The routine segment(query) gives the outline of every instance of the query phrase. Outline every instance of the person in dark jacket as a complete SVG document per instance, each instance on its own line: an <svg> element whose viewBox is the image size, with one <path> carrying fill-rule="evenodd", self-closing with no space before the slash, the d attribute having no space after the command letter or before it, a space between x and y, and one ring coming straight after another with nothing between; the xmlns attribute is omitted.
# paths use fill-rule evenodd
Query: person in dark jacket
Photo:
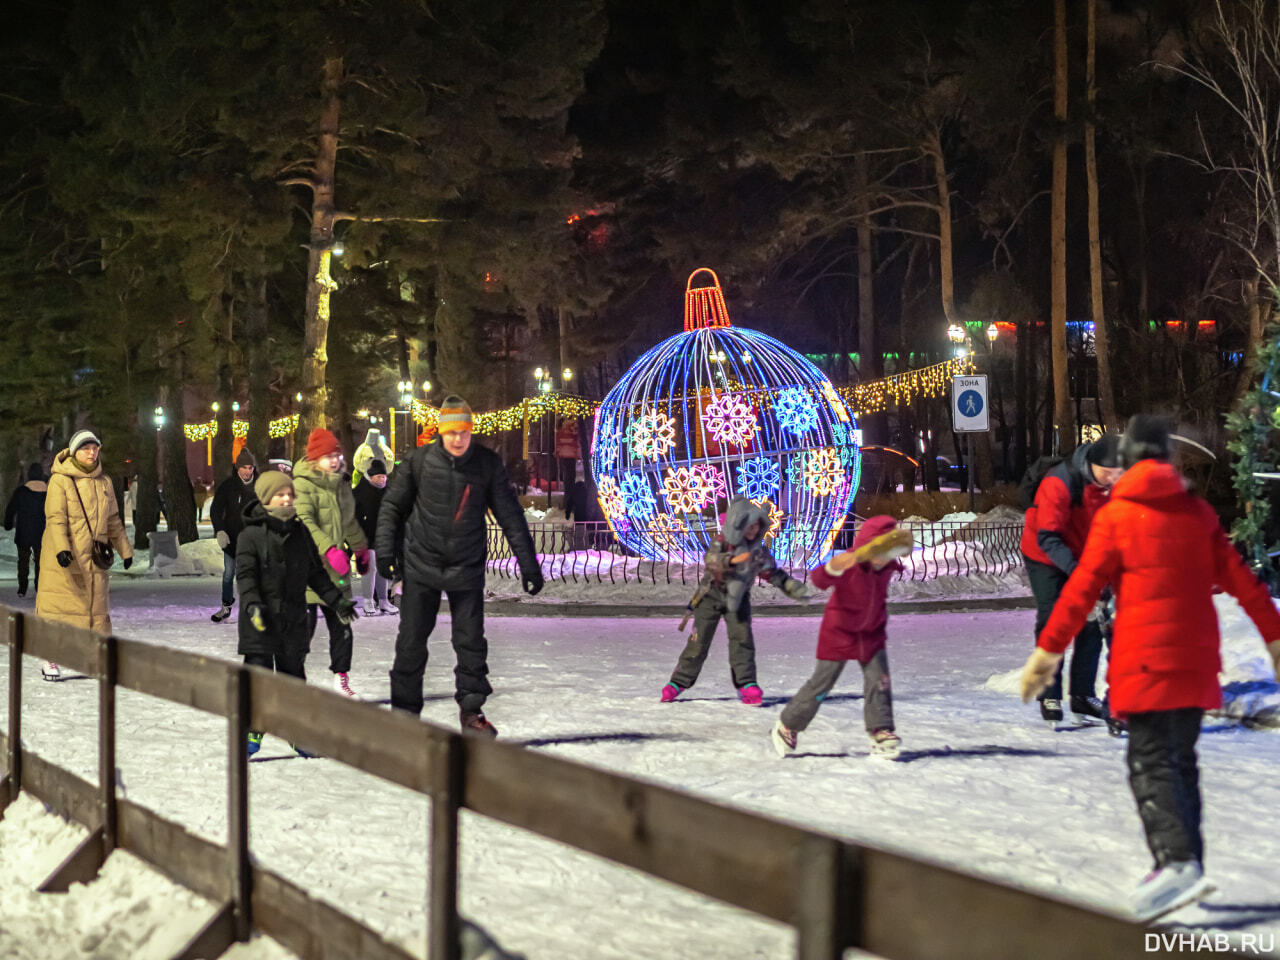
<svg viewBox="0 0 1280 960"><path fill-rule="evenodd" d="M312 589L341 616L349 619L355 616L355 606L332 581L310 535L296 515L291 477L277 471L267 471L254 484L255 497L243 508L235 559L236 581L241 603L237 652L243 656L245 664L274 670L305 680L305 659L310 647L307 590ZM249 754L255 753L261 744L262 733L249 733Z"/></svg>
<svg viewBox="0 0 1280 960"><path fill-rule="evenodd" d="M220 610L210 617L216 623L224 621L230 616L234 600L233 585L235 580L237 539L243 525L243 513L248 504L255 500L254 482L257 477L256 461L245 446L237 455L232 474L218 486L209 509L209 515L218 543L224 554L224 564Z"/></svg>
<svg viewBox="0 0 1280 960"><path fill-rule="evenodd" d="M5 530L15 530L15 545L18 557L18 597L26 597L29 581L29 564L34 556L35 570L35 587L38 592L39 582L40 548L45 526L45 505L48 488L43 467L38 463L32 463L28 470L28 480L13 493L6 507L3 526Z"/></svg>
<svg viewBox="0 0 1280 960"><path fill-rule="evenodd" d="M379 572L389 580L402 578L401 614L393 667L390 673L392 707L421 714L428 639L435 625L442 593L448 596L452 626L452 643L457 657L455 698L463 731L497 736L481 709L492 689L487 679L487 644L483 630L483 592L487 554L486 512L492 511L518 561L525 591L533 596L542 589L544 580L528 526L498 454L472 442L471 409L461 398L451 394L440 408L438 438L418 449L392 475L380 512L375 543Z"/></svg>
<svg viewBox="0 0 1280 960"><path fill-rule="evenodd" d="M1271 597L1228 540L1212 507L1187 491L1185 481L1170 462L1170 429L1161 418L1139 415L1131 418L1122 443L1122 460L1129 470L1115 485L1111 500L1097 515L1077 569L1071 577L1022 674L1022 698L1026 703L1049 679L1106 585L1115 587L1116 613L1108 673L1112 709L1129 721L1128 765L1130 785L1155 867L1134 892L1132 906L1137 917L1148 921L1212 890L1204 875L1198 762L1195 749L1205 711L1221 708L1219 624L1213 596L1218 587L1235 597L1259 631L1275 668L1280 672L1280 616Z"/></svg>
<svg viewBox="0 0 1280 960"><path fill-rule="evenodd" d="M868 517L860 526L851 549L842 552L812 571L812 583L819 589L832 589L820 625L815 672L785 707L770 736L780 757L796 749L798 733L807 728L850 660L860 663L864 680L864 724L871 741L871 755L896 759L901 748L893 716L891 682L886 649L887 593L890 580L904 569L897 558L909 554L913 538L888 515Z"/></svg>
<svg viewBox="0 0 1280 960"><path fill-rule="evenodd" d="M1070 457L1055 466L1046 474L1036 490L1034 504L1026 513L1020 545L1037 609L1034 632L1037 639L1047 623L1065 583L1074 570L1083 551L1093 517L1107 499L1107 491L1124 472L1119 463L1119 436L1107 434L1098 441L1078 447ZM1102 646L1101 628L1092 620L1083 625L1075 644L1070 673L1070 707L1077 716L1104 719L1108 713L1096 694L1096 674ZM1061 665L1055 677L1039 698L1042 718L1053 725L1063 720Z"/></svg>
<svg viewBox="0 0 1280 960"><path fill-rule="evenodd" d="M365 463L365 471L353 491L356 518L369 544L375 544L378 516L388 480L386 464L381 460L375 459ZM377 572L375 549L370 554L370 566L361 578L361 594L363 598L363 616L393 613L395 609L388 601L388 581Z"/></svg>

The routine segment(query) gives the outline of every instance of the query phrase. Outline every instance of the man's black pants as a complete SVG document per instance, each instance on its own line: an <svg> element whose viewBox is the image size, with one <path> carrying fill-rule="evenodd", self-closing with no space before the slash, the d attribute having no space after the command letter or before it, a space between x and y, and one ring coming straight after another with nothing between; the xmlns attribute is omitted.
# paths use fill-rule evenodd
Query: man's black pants
<svg viewBox="0 0 1280 960"><path fill-rule="evenodd" d="M1070 693L1074 696L1094 697L1096 693L1096 675L1102 647L1102 632L1095 621L1088 621L1075 638L1071 657L1070 680ZM1060 594L1068 578L1067 574L1055 566L1040 563L1023 555L1037 610L1035 633L1037 640L1048 621ZM1052 682L1037 699L1061 700L1063 696L1062 667L1060 662Z"/></svg>
<svg viewBox="0 0 1280 960"><path fill-rule="evenodd" d="M435 626L440 606L442 591L419 585L406 580L400 606L400 618L393 666L390 673L392 706L419 715L424 701L423 678L428 658L427 641ZM452 626L451 640L456 655L455 678L455 699L462 713L480 712L492 689L487 679L487 641L484 635L483 610L483 589L443 591L448 596Z"/></svg>

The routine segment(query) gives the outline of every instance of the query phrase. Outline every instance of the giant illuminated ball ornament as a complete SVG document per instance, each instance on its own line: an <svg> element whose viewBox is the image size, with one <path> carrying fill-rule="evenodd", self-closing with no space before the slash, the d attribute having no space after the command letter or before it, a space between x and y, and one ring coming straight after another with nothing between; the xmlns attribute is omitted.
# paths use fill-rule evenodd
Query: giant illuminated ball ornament
<svg viewBox="0 0 1280 960"><path fill-rule="evenodd" d="M814 563L826 555L845 517L859 482L861 432L826 376L807 359L766 334L732 327L716 273L704 268L691 274L686 290L684 331L659 344L637 360L605 398L596 415L592 447L592 468L601 506L618 541L651 560L675 555L697 561L716 534L728 501L737 494L768 504L772 550L780 563ZM710 275L711 286L692 286L698 274Z"/></svg>

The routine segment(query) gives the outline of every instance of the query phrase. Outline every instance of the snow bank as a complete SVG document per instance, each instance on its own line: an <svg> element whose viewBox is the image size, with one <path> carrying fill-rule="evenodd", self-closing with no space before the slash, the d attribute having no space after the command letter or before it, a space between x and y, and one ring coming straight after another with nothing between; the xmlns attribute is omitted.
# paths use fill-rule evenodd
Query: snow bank
<svg viewBox="0 0 1280 960"><path fill-rule="evenodd" d="M213 903L175 884L129 853L117 851L108 858L99 876L89 884L74 883L67 894L39 894L35 889L88 833L86 829L47 812L40 802L23 792L0 819L0 916L3 920L3 956L9 960L78 960L89 955L97 960L166 960L175 955L214 913ZM261 935L223 955L234 960L287 960L295 956Z"/></svg>
<svg viewBox="0 0 1280 960"><path fill-rule="evenodd" d="M222 576L225 555L215 539L202 539L196 541L179 545L179 555L176 559L157 552L154 558L154 564L148 571L149 576L163 577L182 576Z"/></svg>

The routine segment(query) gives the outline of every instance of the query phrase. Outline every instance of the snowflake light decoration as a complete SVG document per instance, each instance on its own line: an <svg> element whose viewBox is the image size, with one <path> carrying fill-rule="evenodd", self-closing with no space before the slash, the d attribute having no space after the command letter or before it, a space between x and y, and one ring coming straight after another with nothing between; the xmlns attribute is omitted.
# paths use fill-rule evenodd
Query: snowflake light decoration
<svg viewBox="0 0 1280 960"><path fill-rule="evenodd" d="M656 512L658 504L648 479L642 473L632 472L624 476L619 486L621 497L625 505L626 513L630 516L638 518L650 517Z"/></svg>
<svg viewBox="0 0 1280 960"><path fill-rule="evenodd" d="M604 462L613 462L618 459L620 451L620 442L616 425L611 417L603 417L598 420L593 459Z"/></svg>
<svg viewBox="0 0 1280 960"><path fill-rule="evenodd" d="M708 505L718 499L727 497L727 492L724 473L716 466L709 464L695 464L690 467L690 473L698 475L701 484L708 490Z"/></svg>
<svg viewBox="0 0 1280 960"><path fill-rule="evenodd" d="M811 451L807 454L804 475L805 485L815 494L823 496L833 496L845 483L845 477L838 450L833 447L823 447Z"/></svg>
<svg viewBox="0 0 1280 960"><path fill-rule="evenodd" d="M767 509L769 525L764 537L765 541L775 537L781 528L785 515L772 500L766 498L751 500L755 505Z"/></svg>
<svg viewBox="0 0 1280 960"><path fill-rule="evenodd" d="M650 409L635 419L629 428L628 439L635 454L642 459L658 461L676 445L675 420L665 414Z"/></svg>
<svg viewBox="0 0 1280 960"><path fill-rule="evenodd" d="M782 427L796 435L807 432L818 425L819 415L814 399L807 391L796 388L789 388L780 391L774 400L774 413Z"/></svg>
<svg viewBox="0 0 1280 960"><path fill-rule="evenodd" d="M701 417L708 434L719 444L741 446L752 440L759 428L754 410L741 396L730 394L721 394L705 405Z"/></svg>
<svg viewBox="0 0 1280 960"><path fill-rule="evenodd" d="M738 489L741 494L752 500L766 499L776 493L780 485L781 479L778 465L769 459L759 457L742 462L738 469L737 479Z"/></svg>
<svg viewBox="0 0 1280 960"><path fill-rule="evenodd" d="M617 482L611 477L604 477L599 480L597 484L598 499L606 518L612 522L617 518L625 516L625 504Z"/></svg>
<svg viewBox="0 0 1280 960"><path fill-rule="evenodd" d="M655 516L648 529L650 535L655 545L665 551L672 552L681 552L685 545L685 539L689 534L689 527L680 519L669 515L660 513Z"/></svg>
<svg viewBox="0 0 1280 960"><path fill-rule="evenodd" d="M696 468L679 467L668 471L668 475L663 479L664 497L672 510L682 513L690 513L697 512L715 500L715 490Z"/></svg>

